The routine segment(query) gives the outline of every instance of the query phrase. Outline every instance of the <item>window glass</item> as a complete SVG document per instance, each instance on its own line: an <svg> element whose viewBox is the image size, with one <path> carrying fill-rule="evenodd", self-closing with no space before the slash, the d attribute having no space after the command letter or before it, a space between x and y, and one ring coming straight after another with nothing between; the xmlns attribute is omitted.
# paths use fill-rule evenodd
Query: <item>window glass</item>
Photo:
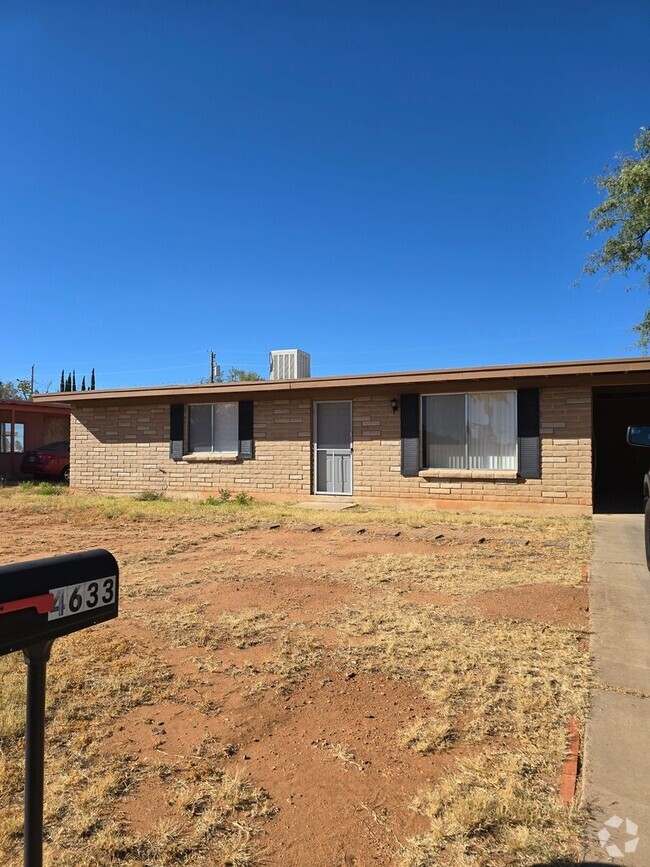
<svg viewBox="0 0 650 867"><path fill-rule="evenodd" d="M218 452L238 452L238 403L222 403L213 405L213 413L214 417L213 428L213 451Z"/></svg>
<svg viewBox="0 0 650 867"><path fill-rule="evenodd" d="M190 405L189 410L189 451L194 452L237 453L239 448L238 435L238 420L239 414L238 403L221 403L212 405Z"/></svg>
<svg viewBox="0 0 650 867"><path fill-rule="evenodd" d="M465 394L460 394L430 396L424 399L425 453L427 466L431 468L456 469L466 469L466 439Z"/></svg>
<svg viewBox="0 0 650 867"><path fill-rule="evenodd" d="M14 452L19 453L24 452L24 423L16 423L14 426Z"/></svg>
<svg viewBox="0 0 650 867"><path fill-rule="evenodd" d="M11 449L11 424L8 422L0 422L0 453L8 453Z"/></svg>
<svg viewBox="0 0 650 867"><path fill-rule="evenodd" d="M427 396L423 398L424 459L427 468L493 470L517 470L516 391Z"/></svg>
<svg viewBox="0 0 650 867"><path fill-rule="evenodd" d="M207 452L212 451L212 406L208 404L204 405L193 405L189 407L189 436L190 452Z"/></svg>
<svg viewBox="0 0 650 867"><path fill-rule="evenodd" d="M468 395L468 456L470 469L487 470L515 470L517 453L516 432L516 392L499 392L497 393L477 393Z"/></svg>

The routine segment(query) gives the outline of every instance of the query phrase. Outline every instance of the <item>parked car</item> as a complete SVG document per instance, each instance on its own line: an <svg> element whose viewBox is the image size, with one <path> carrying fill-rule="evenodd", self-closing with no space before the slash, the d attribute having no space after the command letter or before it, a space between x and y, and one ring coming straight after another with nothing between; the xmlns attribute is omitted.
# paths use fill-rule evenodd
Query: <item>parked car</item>
<svg viewBox="0 0 650 867"><path fill-rule="evenodd" d="M33 475L35 479L49 479L69 482L70 452L70 441L59 441L42 446L37 449L26 452L23 457L20 468L22 473Z"/></svg>
<svg viewBox="0 0 650 867"><path fill-rule="evenodd" d="M643 490L645 521L645 546L646 560L649 571L650 569L650 469L644 474L643 485ZM627 430L627 441L630 445L650 448L650 425L637 425L635 426L629 426Z"/></svg>

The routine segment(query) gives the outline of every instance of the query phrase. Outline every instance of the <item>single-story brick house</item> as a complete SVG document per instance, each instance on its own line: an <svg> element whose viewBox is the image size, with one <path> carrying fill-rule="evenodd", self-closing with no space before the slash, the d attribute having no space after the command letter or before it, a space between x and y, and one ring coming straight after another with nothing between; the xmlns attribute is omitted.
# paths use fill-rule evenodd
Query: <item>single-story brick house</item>
<svg viewBox="0 0 650 867"><path fill-rule="evenodd" d="M650 422L650 358L632 358L380 374L88 391L64 395L71 406L71 487L130 496L147 489L182 496L200 496L220 490L246 491L261 499L304 499L309 496L336 495L387 502L425 501L440 508L498 508L583 513L620 506L624 497L631 508L640 508L643 472L650 456L625 444L625 426ZM61 396L37 396L38 403Z"/></svg>
<svg viewBox="0 0 650 867"><path fill-rule="evenodd" d="M21 473L20 468L24 452L32 450L49 443L69 439L70 411L68 404L37 405L31 400L0 400L0 478L13 480L31 478Z"/></svg>

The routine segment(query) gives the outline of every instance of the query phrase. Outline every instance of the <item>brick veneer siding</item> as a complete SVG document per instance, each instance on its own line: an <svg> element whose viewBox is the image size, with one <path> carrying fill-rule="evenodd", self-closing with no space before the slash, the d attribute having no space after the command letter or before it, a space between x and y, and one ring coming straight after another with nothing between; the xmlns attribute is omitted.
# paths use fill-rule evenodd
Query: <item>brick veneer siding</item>
<svg viewBox="0 0 650 867"><path fill-rule="evenodd" d="M354 423L354 490L357 495L391 497L426 498L437 500L488 502L508 504L555 503L590 508L592 500L591 461L591 390L587 388L548 388L540 390L540 421L542 479L486 480L439 478L429 481L419 477L405 478L400 473L400 413L393 414L386 397L355 398Z"/></svg>
<svg viewBox="0 0 650 867"><path fill-rule="evenodd" d="M174 493L206 493L224 488L274 495L305 496L311 494L312 462L311 446L312 402L307 399L256 401L254 417L255 459L230 463L176 462L169 459L169 407L164 405L138 406L78 406L74 411L71 426L71 486L106 493L134 494L146 490ZM402 477L400 470L400 415L392 412L389 395L355 397L353 407L354 471L354 495L387 498L425 498L433 503L472 501L508 505L539 503L591 507L591 390L587 388L558 388L542 388L540 395L542 451L542 480L423 479Z"/></svg>

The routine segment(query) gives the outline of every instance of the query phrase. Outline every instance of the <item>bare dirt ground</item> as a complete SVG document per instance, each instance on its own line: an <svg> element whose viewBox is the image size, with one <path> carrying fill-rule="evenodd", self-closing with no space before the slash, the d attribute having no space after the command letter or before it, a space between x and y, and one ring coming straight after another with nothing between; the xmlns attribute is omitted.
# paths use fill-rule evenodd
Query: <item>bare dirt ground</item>
<svg viewBox="0 0 650 867"><path fill-rule="evenodd" d="M581 569L588 557L589 523L579 519L542 519L387 511L309 512L278 506L221 506L41 496L35 491L0 491L0 563L104 546L116 555L121 569L120 619L56 642L49 673L46 821L48 865L322 865L487 865L530 864L579 855L580 811L560 805L558 791L568 718L584 719L590 673L586 637L588 604ZM0 661L0 851L6 864L20 864L24 666L16 653Z"/></svg>

